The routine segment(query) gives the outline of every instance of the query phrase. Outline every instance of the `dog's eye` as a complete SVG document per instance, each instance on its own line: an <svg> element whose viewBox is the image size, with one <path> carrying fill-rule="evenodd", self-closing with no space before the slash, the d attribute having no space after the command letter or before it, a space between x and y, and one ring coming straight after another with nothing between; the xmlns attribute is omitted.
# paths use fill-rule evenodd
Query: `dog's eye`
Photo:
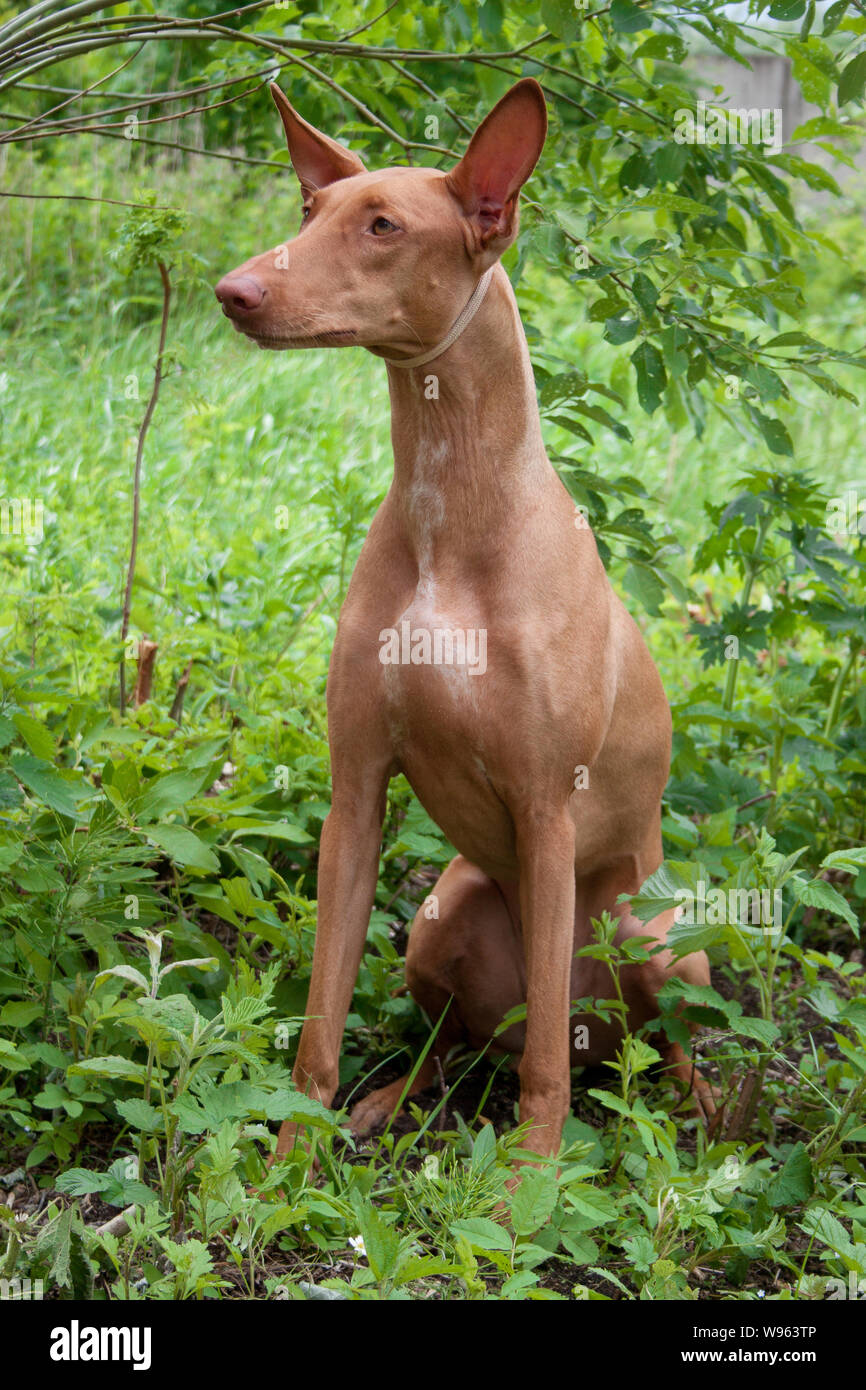
<svg viewBox="0 0 866 1390"><path fill-rule="evenodd" d="M370 230L375 236L384 236L393 231L397 230L396 226L385 217L377 217L372 224Z"/></svg>
<svg viewBox="0 0 866 1390"><path fill-rule="evenodd" d="M301 214L301 220L302 226L309 217L311 209L307 206L303 206Z"/></svg>

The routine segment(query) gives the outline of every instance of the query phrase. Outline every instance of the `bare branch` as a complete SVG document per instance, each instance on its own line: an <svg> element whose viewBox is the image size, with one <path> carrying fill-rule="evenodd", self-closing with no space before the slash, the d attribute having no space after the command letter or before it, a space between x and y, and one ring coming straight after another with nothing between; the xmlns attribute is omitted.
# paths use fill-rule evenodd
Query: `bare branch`
<svg viewBox="0 0 866 1390"><path fill-rule="evenodd" d="M143 208L160 211L182 211L170 206L155 206L149 203L127 202L120 200L80 194L47 194L0 190L0 197L32 199L33 200L55 200L86 201L132 208Z"/></svg>
<svg viewBox="0 0 866 1390"><path fill-rule="evenodd" d="M129 629L132 593L138 542L140 510L141 470L145 439L157 402L163 374L163 365L171 297L171 284L166 264L160 259L158 266L163 288L163 301L159 343L152 390L138 435L133 483L133 514L130 553L123 604L121 634L120 687L120 712L122 717L126 708L125 656L125 645Z"/></svg>

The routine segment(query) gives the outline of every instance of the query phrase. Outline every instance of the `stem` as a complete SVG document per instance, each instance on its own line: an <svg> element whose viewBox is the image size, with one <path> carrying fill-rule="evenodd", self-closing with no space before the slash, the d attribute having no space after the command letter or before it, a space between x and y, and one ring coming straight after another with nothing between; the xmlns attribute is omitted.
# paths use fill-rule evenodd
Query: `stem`
<svg viewBox="0 0 866 1390"><path fill-rule="evenodd" d="M134 474L132 531L130 553L123 607L121 636L120 681L120 711L122 717L126 712L125 646L129 628L132 588L134 579L139 529L141 468L145 439L159 396L170 306L171 288L167 267L159 260L158 265L163 287L163 301L159 343L152 390L138 436Z"/></svg>
<svg viewBox="0 0 866 1390"><path fill-rule="evenodd" d="M9 1234L9 1238L3 1259L2 1268L4 1278L10 1278L15 1267L20 1246L20 1242L15 1231L11 1230Z"/></svg>
<svg viewBox="0 0 866 1390"><path fill-rule="evenodd" d="M746 573L739 603L739 608L745 608L749 601L753 585L759 569L765 540L773 516L768 512L761 518L754 550L746 559ZM722 702L724 710L729 712L733 706L735 688L740 657L730 659ZM722 744L725 738L724 732L722 736Z"/></svg>
<svg viewBox="0 0 866 1390"><path fill-rule="evenodd" d="M847 1099L834 1124L829 1127L829 1132L814 1156L813 1162L816 1168L821 1166L830 1147L835 1141L843 1126L845 1121L855 1108L860 1109L864 1092L866 1088L866 1076L863 1076L853 1087Z"/></svg>
<svg viewBox="0 0 866 1390"><path fill-rule="evenodd" d="M144 1098L146 1104L150 1102L153 1068L155 1049L155 1044L151 1042L148 1048L147 1073L144 1089ZM146 1134L142 1131L139 1146L138 1177L140 1182L144 1182Z"/></svg>
<svg viewBox="0 0 866 1390"><path fill-rule="evenodd" d="M735 923L731 924L737 936L739 943L747 956L752 967L759 992L761 1001L762 1017L771 1020L771 1003L764 977L757 960L746 939Z"/></svg>
<svg viewBox="0 0 866 1390"><path fill-rule="evenodd" d="M49 953L49 967L48 974L45 984L42 1003L43 1009L41 1029L43 1042L48 1041L48 1033L51 1016L51 1000L57 957L59 949L59 938L60 930L64 923L72 885L68 882L65 887L63 899L58 909L53 926L51 942Z"/></svg>
<svg viewBox="0 0 866 1390"><path fill-rule="evenodd" d="M840 668L833 689L823 736L829 740L838 720L842 697L848 678L855 666L858 653L858 644L852 636L850 640L850 647L848 659Z"/></svg>

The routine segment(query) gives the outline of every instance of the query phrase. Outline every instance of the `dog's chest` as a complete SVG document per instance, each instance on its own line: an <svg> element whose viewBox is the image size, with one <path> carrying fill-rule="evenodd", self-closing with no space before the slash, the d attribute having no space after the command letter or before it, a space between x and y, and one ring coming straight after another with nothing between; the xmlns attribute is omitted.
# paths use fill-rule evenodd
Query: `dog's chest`
<svg viewBox="0 0 866 1390"><path fill-rule="evenodd" d="M460 729L462 738L470 734L481 717L485 681L488 674L488 626L477 600L447 582L440 581L432 569L422 569L412 599L397 615L392 625L379 632L379 660L382 666L383 684L392 732L398 742L403 742L411 730L426 727L433 731L441 722Z"/></svg>

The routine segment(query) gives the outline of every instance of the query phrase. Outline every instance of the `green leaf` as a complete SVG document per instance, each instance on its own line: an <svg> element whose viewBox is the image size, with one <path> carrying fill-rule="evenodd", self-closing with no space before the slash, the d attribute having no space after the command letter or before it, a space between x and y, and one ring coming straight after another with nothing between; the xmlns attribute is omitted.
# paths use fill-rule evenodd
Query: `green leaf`
<svg viewBox="0 0 866 1390"><path fill-rule="evenodd" d="M626 590L636 598L649 613L657 616L660 612L660 605L665 595L665 588L652 568L646 565L635 562L628 567L623 578L623 584Z"/></svg>
<svg viewBox="0 0 866 1390"><path fill-rule="evenodd" d="M15 727L33 753L40 759L52 760L56 751L54 738L44 724L23 712L17 711L12 715L12 721Z"/></svg>
<svg viewBox="0 0 866 1390"><path fill-rule="evenodd" d="M596 1263L599 1257L599 1248L595 1241L589 1236L576 1231L573 1232L563 1228L561 1235L562 1243L564 1247L572 1257L572 1263L579 1265Z"/></svg>
<svg viewBox="0 0 866 1390"><path fill-rule="evenodd" d="M855 846L849 848L832 852L821 861L821 868L831 868L847 870L853 873L858 873L861 869L866 868L866 846Z"/></svg>
<svg viewBox="0 0 866 1390"><path fill-rule="evenodd" d="M732 1031L737 1035L754 1038L764 1046L769 1047L775 1042L779 1035L780 1030L772 1021L753 1016L740 1016L734 1013L730 1021Z"/></svg>
<svg viewBox="0 0 866 1390"><path fill-rule="evenodd" d="M502 0L485 0L478 8L478 18L481 31L485 38L496 39L501 33L504 16Z"/></svg>
<svg viewBox="0 0 866 1390"><path fill-rule="evenodd" d="M826 37L836 29L843 18L852 0L837 0L824 12L823 21L822 36Z"/></svg>
<svg viewBox="0 0 866 1390"><path fill-rule="evenodd" d="M807 906L812 906L842 917L852 928L859 939L859 922L857 916L844 897L831 885L821 878L815 878L807 882L794 876L791 880L791 887L798 901Z"/></svg>
<svg viewBox="0 0 866 1390"><path fill-rule="evenodd" d="M502 1286L501 1293L502 1297L508 1300L516 1298L530 1288L535 1288L538 1283L538 1276L530 1270L520 1270L508 1278Z"/></svg>
<svg viewBox="0 0 866 1390"><path fill-rule="evenodd" d="M640 1234L629 1238L623 1244L630 1261L638 1272L646 1274L659 1257L659 1253L652 1241L647 1235Z"/></svg>
<svg viewBox="0 0 866 1390"><path fill-rule="evenodd" d="M147 1025L174 1030L177 1035L188 1035L195 1030L199 1030L205 1026L205 1022L189 996L184 994L174 994L154 999L146 996L137 1000L141 1015L135 1016L137 1025L140 1020Z"/></svg>
<svg viewBox="0 0 866 1390"><path fill-rule="evenodd" d="M632 282L632 291L642 310L647 315L652 314L655 309L658 298L658 289L651 279L645 274L639 271L634 276Z"/></svg>
<svg viewBox="0 0 866 1390"><path fill-rule="evenodd" d="M44 1008L38 1001L18 1000L6 1003L0 1011L0 1022L8 1027L19 1028L26 1027L42 1014Z"/></svg>
<svg viewBox="0 0 866 1390"><path fill-rule="evenodd" d="M146 823L177 811L200 791L208 775L208 768L195 770L177 769L159 775L147 784L136 804L136 814L139 822Z"/></svg>
<svg viewBox="0 0 866 1390"><path fill-rule="evenodd" d="M233 879L221 878L220 883L227 898L235 912L245 917L253 917L263 901L253 893L248 880L245 876L239 876Z"/></svg>
<svg viewBox="0 0 866 1390"><path fill-rule="evenodd" d="M862 97L866 81L866 51L860 53L848 63L842 72L838 86L838 102L840 106L852 100L858 100Z"/></svg>
<svg viewBox="0 0 866 1390"><path fill-rule="evenodd" d="M637 376L637 388L640 405L647 414L652 415L661 402L661 394L666 384L666 372L661 354L654 345L644 340L630 357Z"/></svg>
<svg viewBox="0 0 866 1390"><path fill-rule="evenodd" d="M100 1173L83 1168L73 1168L59 1175L56 1180L55 1184L58 1190L71 1196L82 1196L98 1192L106 1191L114 1186L115 1180L111 1174L106 1172Z"/></svg>
<svg viewBox="0 0 866 1390"><path fill-rule="evenodd" d="M206 972L211 972L219 967L219 961L214 957L203 957L199 958L189 958L177 961L163 967L159 972L160 982L167 974L179 969L190 968Z"/></svg>
<svg viewBox="0 0 866 1390"><path fill-rule="evenodd" d="M470 1168L473 1173L485 1172L495 1160L496 1146L496 1137L492 1124L488 1123L483 1124L473 1143L470 1164Z"/></svg>
<svg viewBox="0 0 866 1390"><path fill-rule="evenodd" d="M135 1180L117 1180L114 1188L106 1190L104 1196L106 1201L114 1206L141 1205L148 1205L159 1201L158 1194L145 1184Z"/></svg>
<svg viewBox="0 0 866 1390"><path fill-rule="evenodd" d="M850 1260L855 1267L859 1264L858 1253L847 1232L835 1215L828 1208L812 1207L806 1211L800 1227L808 1236L813 1236L847 1261Z"/></svg>
<svg viewBox="0 0 866 1390"><path fill-rule="evenodd" d="M48 1083L33 1099L34 1105L46 1109L54 1109L62 1106L68 1098L67 1094L55 1083Z"/></svg>
<svg viewBox="0 0 866 1390"><path fill-rule="evenodd" d="M292 824L285 820L265 821L261 820L249 821L245 820L231 836L230 843L245 836L259 836L264 838L279 839L295 844L312 843L312 837L300 827ZM238 822L230 821L229 826Z"/></svg>
<svg viewBox="0 0 866 1390"><path fill-rule="evenodd" d="M541 16L542 22L550 32L558 38L568 41L573 41L578 38L581 27L581 23L578 17L572 0L542 0L541 7Z"/></svg>
<svg viewBox="0 0 866 1390"><path fill-rule="evenodd" d="M639 320L635 318L624 319L612 317L605 320L604 338L613 345L621 345L633 339L637 334L639 327Z"/></svg>
<svg viewBox="0 0 866 1390"><path fill-rule="evenodd" d="M217 872L219 868L219 860L214 850L186 826L171 824L173 825L148 826L146 832L149 839L166 852L172 860L182 866L209 872Z"/></svg>
<svg viewBox="0 0 866 1390"><path fill-rule="evenodd" d="M393 1225L370 1203L366 1203L358 1214L360 1231L363 1238L369 1266L379 1281L396 1272L400 1251L400 1237Z"/></svg>
<svg viewBox="0 0 866 1390"><path fill-rule="evenodd" d="M83 1223L74 1206L68 1206L61 1214L44 1225L37 1235L34 1248L37 1258L53 1256L48 1277L60 1288L69 1290L68 1298L78 1301L89 1301L93 1296L93 1272L85 1250Z"/></svg>
<svg viewBox="0 0 866 1390"><path fill-rule="evenodd" d="M788 456L793 456L793 445L787 430L779 419L767 416L748 403L744 402L746 413L757 427L771 452L777 455Z"/></svg>
<svg viewBox="0 0 866 1390"><path fill-rule="evenodd" d="M582 1230L588 1230L616 1219L618 1215L616 1204L606 1192L587 1183L571 1184L568 1189L568 1204L577 1215ZM625 1113L629 1113L626 1106ZM598 1093L606 1095L611 1093Z"/></svg>
<svg viewBox="0 0 866 1390"><path fill-rule="evenodd" d="M269 1096L265 1106L265 1112L268 1119L273 1121L294 1120L311 1122L333 1127L334 1123L334 1114L314 1098L291 1089L287 1086L286 1090Z"/></svg>
<svg viewBox="0 0 866 1390"><path fill-rule="evenodd" d="M635 200L633 206L635 210L640 209L650 210L655 209L662 209L674 212L681 212L691 217L700 216L705 217L713 212L712 207L691 198L661 190L656 190Z"/></svg>
<svg viewBox="0 0 866 1390"><path fill-rule="evenodd" d="M686 169L689 157L689 148L684 144L680 145L671 142L658 149L653 157L656 173L660 182L678 183Z"/></svg>
<svg viewBox="0 0 866 1390"><path fill-rule="evenodd" d="M127 1100L115 1102L115 1107L120 1115L135 1129L150 1133L155 1133L161 1131L163 1126L163 1117L157 1109L140 1098L132 1098Z"/></svg>
<svg viewBox="0 0 866 1390"><path fill-rule="evenodd" d="M95 987L107 978L113 976L125 979L144 991L148 992L149 986L147 981L142 973L130 965L120 964L109 968L100 972L93 981Z"/></svg>
<svg viewBox="0 0 866 1390"><path fill-rule="evenodd" d="M513 1197L511 1205L511 1221L516 1234L526 1236L531 1235L547 1222L553 1211L557 1201L558 1191L555 1175L549 1171L532 1168L524 1168L519 1187Z"/></svg>
<svg viewBox="0 0 866 1390"><path fill-rule="evenodd" d="M210 1130L217 1130L226 1121L246 1118L252 1110L263 1110L267 1097L265 1093L245 1082L219 1085L210 1084L201 1086L196 1096L187 1090L170 1103L170 1111L178 1118L178 1127L182 1133L195 1134Z"/></svg>
<svg viewBox="0 0 866 1390"><path fill-rule="evenodd" d="M46 805L60 815L73 818L77 815L72 786L57 771L50 763L29 755L14 756L9 765L14 774L22 784Z"/></svg>
<svg viewBox="0 0 866 1390"><path fill-rule="evenodd" d="M649 921L660 913L675 907L686 901L682 894L696 892L697 882L703 871L700 865L691 861L665 860L659 868L645 880L638 892L630 896L631 913L641 921Z"/></svg>
<svg viewBox="0 0 866 1390"><path fill-rule="evenodd" d="M776 373L770 369L758 363L749 363L744 369L743 374L748 383L755 387L762 403L767 403L777 399L785 393L784 384Z"/></svg>
<svg viewBox="0 0 866 1390"><path fill-rule="evenodd" d="M632 33L652 27L652 15L640 8L630 0L612 0L610 8L610 15L614 30L618 33Z"/></svg>
<svg viewBox="0 0 866 1390"><path fill-rule="evenodd" d="M670 34L655 34L640 44L633 54L633 58L642 58L663 59L680 65L688 55L688 48L686 44L678 35Z"/></svg>
<svg viewBox="0 0 866 1390"><path fill-rule="evenodd" d="M119 1056L108 1055L103 1057L89 1058L73 1064L67 1068L67 1075L103 1076L118 1079L126 1079L144 1083L147 1078L147 1070L144 1065Z"/></svg>
<svg viewBox="0 0 866 1390"><path fill-rule="evenodd" d="M623 164L620 169L618 181L623 191L636 190L642 187L649 189L653 187L655 180L655 169L652 161L640 151L635 151Z"/></svg>
<svg viewBox="0 0 866 1390"><path fill-rule="evenodd" d="M488 1218L477 1217L454 1221L449 1228L452 1234L464 1237L471 1246L479 1250L492 1250L510 1252L513 1244L508 1234L501 1225Z"/></svg>
<svg viewBox="0 0 866 1390"><path fill-rule="evenodd" d="M768 1186L767 1193L768 1200L773 1207L791 1206L807 1201L814 1191L814 1180L811 1162L804 1143L800 1141L793 1148L780 1172L776 1174Z"/></svg>
<svg viewBox="0 0 866 1390"><path fill-rule="evenodd" d="M445 1273L459 1273L459 1268L445 1259L425 1256L411 1256L401 1263L395 1282L399 1286L424 1278L428 1278Z"/></svg>

